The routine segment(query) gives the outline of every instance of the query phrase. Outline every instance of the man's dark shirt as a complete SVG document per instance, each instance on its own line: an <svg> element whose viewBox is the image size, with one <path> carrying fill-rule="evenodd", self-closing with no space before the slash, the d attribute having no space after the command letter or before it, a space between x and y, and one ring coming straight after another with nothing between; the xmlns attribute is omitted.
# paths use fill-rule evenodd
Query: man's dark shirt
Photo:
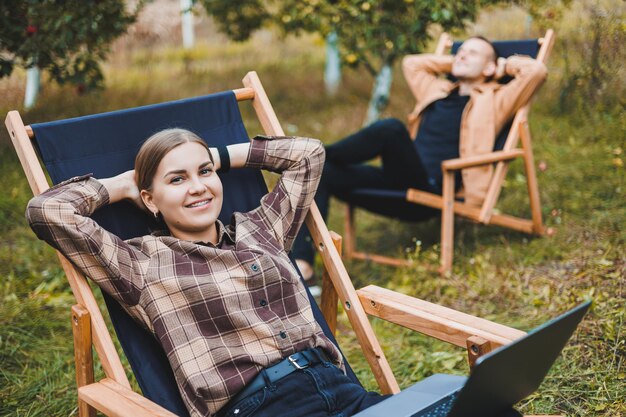
<svg viewBox="0 0 626 417"><path fill-rule="evenodd" d="M441 162L445 160L459 157L459 141L461 122L463 111L471 96L460 96L455 89L451 94L442 99L435 101L423 111L422 118L415 142L415 146L418 154L428 175L428 180L434 191L441 193L442 187L442 181ZM461 183L460 170L457 174L455 183L457 190Z"/></svg>

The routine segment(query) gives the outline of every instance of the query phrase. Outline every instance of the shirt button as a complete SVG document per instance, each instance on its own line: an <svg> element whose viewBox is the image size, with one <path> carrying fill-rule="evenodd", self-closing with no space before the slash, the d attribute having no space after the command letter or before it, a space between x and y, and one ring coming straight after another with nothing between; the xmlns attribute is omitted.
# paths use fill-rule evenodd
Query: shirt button
<svg viewBox="0 0 626 417"><path fill-rule="evenodd" d="M250 269L254 272L256 272L260 269L259 268L258 264L254 263L250 265Z"/></svg>
<svg viewBox="0 0 626 417"><path fill-rule="evenodd" d="M267 301L263 299L261 300L260 300L259 304L264 307L265 306L267 305Z"/></svg>
<svg viewBox="0 0 626 417"><path fill-rule="evenodd" d="M286 339L287 337L287 336L286 332L282 331L279 334L282 339Z"/></svg>

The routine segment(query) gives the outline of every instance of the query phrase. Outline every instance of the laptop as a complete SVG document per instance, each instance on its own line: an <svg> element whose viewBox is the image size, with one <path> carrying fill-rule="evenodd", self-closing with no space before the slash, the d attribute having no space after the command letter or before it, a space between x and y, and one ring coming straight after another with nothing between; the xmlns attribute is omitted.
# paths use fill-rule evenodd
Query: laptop
<svg viewBox="0 0 626 417"><path fill-rule="evenodd" d="M583 317L590 307L592 301L587 301L558 317L532 330L525 336L507 345L494 350L478 359L469 377L440 374L432 375L397 394L355 415L354 417L494 417L522 416L512 408L517 403L538 389L540 384Z"/></svg>

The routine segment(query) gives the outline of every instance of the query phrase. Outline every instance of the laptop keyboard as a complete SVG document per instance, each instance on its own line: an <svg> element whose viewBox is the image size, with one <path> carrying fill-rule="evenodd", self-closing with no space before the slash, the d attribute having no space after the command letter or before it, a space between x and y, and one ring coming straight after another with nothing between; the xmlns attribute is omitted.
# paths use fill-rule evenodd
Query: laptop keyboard
<svg viewBox="0 0 626 417"><path fill-rule="evenodd" d="M458 391L444 398L438 402L433 404L430 406L413 415L413 417L446 417L448 414L458 394Z"/></svg>

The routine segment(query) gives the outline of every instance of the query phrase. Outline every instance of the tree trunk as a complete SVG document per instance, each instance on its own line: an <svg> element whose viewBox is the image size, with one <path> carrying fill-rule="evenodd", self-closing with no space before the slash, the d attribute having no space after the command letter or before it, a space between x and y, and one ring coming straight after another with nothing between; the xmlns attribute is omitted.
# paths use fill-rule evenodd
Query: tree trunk
<svg viewBox="0 0 626 417"><path fill-rule="evenodd" d="M384 110L388 104L391 86L393 77L392 76L392 68L390 63L386 63L381 69L376 76L367 112L366 119L364 123L364 127L378 120L380 116L380 112Z"/></svg>
<svg viewBox="0 0 626 417"><path fill-rule="evenodd" d="M40 71L38 67L34 66L35 67L28 68L26 72L26 84L24 102L24 108L28 109L32 107L36 104L37 99L40 88Z"/></svg>
<svg viewBox="0 0 626 417"><path fill-rule="evenodd" d="M326 39L326 59L324 77L326 95L333 97L337 92L341 83L341 72L340 59L338 47L338 38L336 32L331 32Z"/></svg>
<svg viewBox="0 0 626 417"><path fill-rule="evenodd" d="M182 17L181 21L182 33L183 47L186 49L191 49L194 45L194 20L192 8L193 5L192 0L180 0Z"/></svg>

